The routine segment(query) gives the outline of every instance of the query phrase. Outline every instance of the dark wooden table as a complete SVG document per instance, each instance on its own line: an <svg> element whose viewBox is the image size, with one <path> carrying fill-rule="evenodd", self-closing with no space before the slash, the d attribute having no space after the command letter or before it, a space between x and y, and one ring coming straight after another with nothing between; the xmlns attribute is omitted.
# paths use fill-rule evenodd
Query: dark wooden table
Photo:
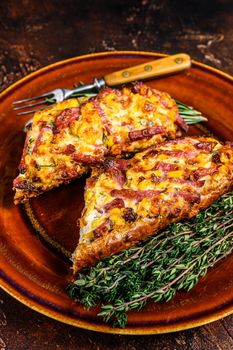
<svg viewBox="0 0 233 350"><path fill-rule="evenodd" d="M15 81L35 70L48 64L71 57L92 52L119 50L141 50L167 53L188 52L193 58L233 74L233 0L186 0L182 1L168 0L155 1L143 0L112 0L88 0L82 1L56 0L1 0L0 5L0 90L4 89ZM233 349L233 315L211 324L194 329L165 335L145 336L126 336L103 334L82 330L57 322L31 310L1 291L0 296L0 349L19 350L40 349L119 349L142 350L165 349L210 350L221 349L228 350Z"/></svg>

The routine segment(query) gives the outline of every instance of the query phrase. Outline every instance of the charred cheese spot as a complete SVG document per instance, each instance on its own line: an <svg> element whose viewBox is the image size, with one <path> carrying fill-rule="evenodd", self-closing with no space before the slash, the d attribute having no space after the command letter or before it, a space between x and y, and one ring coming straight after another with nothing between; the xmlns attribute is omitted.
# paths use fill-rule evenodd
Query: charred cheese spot
<svg viewBox="0 0 233 350"><path fill-rule="evenodd" d="M138 216L135 211L131 208L124 208L123 211L123 217L125 220L125 221L130 223L136 221Z"/></svg>

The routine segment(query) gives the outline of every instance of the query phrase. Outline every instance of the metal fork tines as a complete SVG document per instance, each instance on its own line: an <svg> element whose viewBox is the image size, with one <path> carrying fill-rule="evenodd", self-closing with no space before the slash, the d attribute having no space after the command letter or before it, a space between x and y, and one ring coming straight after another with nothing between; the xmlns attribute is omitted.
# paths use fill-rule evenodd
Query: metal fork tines
<svg viewBox="0 0 233 350"><path fill-rule="evenodd" d="M16 105L13 109L17 111L24 109L28 109L25 111L17 113L19 115L30 114L45 108L45 104L49 102L56 103L63 101L68 98L75 94L83 94L93 92L98 92L101 87L105 86L105 82L103 78L95 78L92 84L81 85L74 89L67 89L59 88L48 92L38 96L31 97L26 99L20 100L13 102L14 107ZM30 109L31 107L40 106L42 107ZM35 101L39 99L41 101ZM33 102L28 104L27 102ZM50 99L50 101L47 100Z"/></svg>
<svg viewBox="0 0 233 350"><path fill-rule="evenodd" d="M17 115L23 115L30 114L43 109L45 107L44 105L48 102L47 99L49 98L53 100L55 101L53 102L58 102L63 100L63 95L62 90L64 89L56 89L54 90L44 94L37 96L31 97L26 99L15 101L13 103L14 107L15 105L17 106L13 108L13 110L18 111L18 110L27 109L27 110L22 112L18 112ZM36 106L40 106L41 104L41 107L33 109L29 109L32 107ZM34 103L26 103L29 102L31 101ZM36 102L33 102L37 100L41 100Z"/></svg>

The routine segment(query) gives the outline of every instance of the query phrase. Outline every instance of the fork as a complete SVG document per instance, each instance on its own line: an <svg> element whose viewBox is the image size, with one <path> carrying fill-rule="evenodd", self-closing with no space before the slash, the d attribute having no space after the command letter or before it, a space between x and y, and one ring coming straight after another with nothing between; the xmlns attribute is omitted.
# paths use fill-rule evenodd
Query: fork
<svg viewBox="0 0 233 350"><path fill-rule="evenodd" d="M13 103L14 107L16 105L13 109L17 111L17 115L21 115L30 114L42 110L45 106L40 107L40 105L44 105L52 100L55 103L61 102L75 94L85 95L91 92L96 93L102 88L106 86L114 86L138 80L159 77L161 76L178 72L182 70L190 68L191 64L191 58L186 54L182 53L180 54L172 55L167 57L155 60L142 64L131 67L115 72L111 73L99 78L94 78L93 83L81 85L74 89L68 89L60 88L50 91L38 96L30 97L26 99L15 101ZM38 108L32 109L27 108L38 106ZM26 111L20 111L26 109ZM40 101L35 102L36 100ZM33 103L26 103L31 102Z"/></svg>

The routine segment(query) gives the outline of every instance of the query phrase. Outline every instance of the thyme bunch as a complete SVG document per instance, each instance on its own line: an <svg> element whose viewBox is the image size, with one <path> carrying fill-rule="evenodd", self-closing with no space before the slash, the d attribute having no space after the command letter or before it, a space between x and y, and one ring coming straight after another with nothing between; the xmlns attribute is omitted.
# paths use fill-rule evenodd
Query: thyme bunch
<svg viewBox="0 0 233 350"><path fill-rule="evenodd" d="M193 288L201 277L205 276L209 268L232 252L233 246L233 192L221 197L219 201L200 213L194 218L178 223L171 224L167 229L153 237L149 238L138 245L111 257L106 258L93 267L88 272L79 274L76 281L68 287L68 292L71 297L77 299L88 308L99 304L103 310L98 314L107 322L111 322L114 326L125 327L127 320L127 312L131 310L139 310L150 300L157 302L166 302L173 298L178 290L188 291Z"/></svg>

